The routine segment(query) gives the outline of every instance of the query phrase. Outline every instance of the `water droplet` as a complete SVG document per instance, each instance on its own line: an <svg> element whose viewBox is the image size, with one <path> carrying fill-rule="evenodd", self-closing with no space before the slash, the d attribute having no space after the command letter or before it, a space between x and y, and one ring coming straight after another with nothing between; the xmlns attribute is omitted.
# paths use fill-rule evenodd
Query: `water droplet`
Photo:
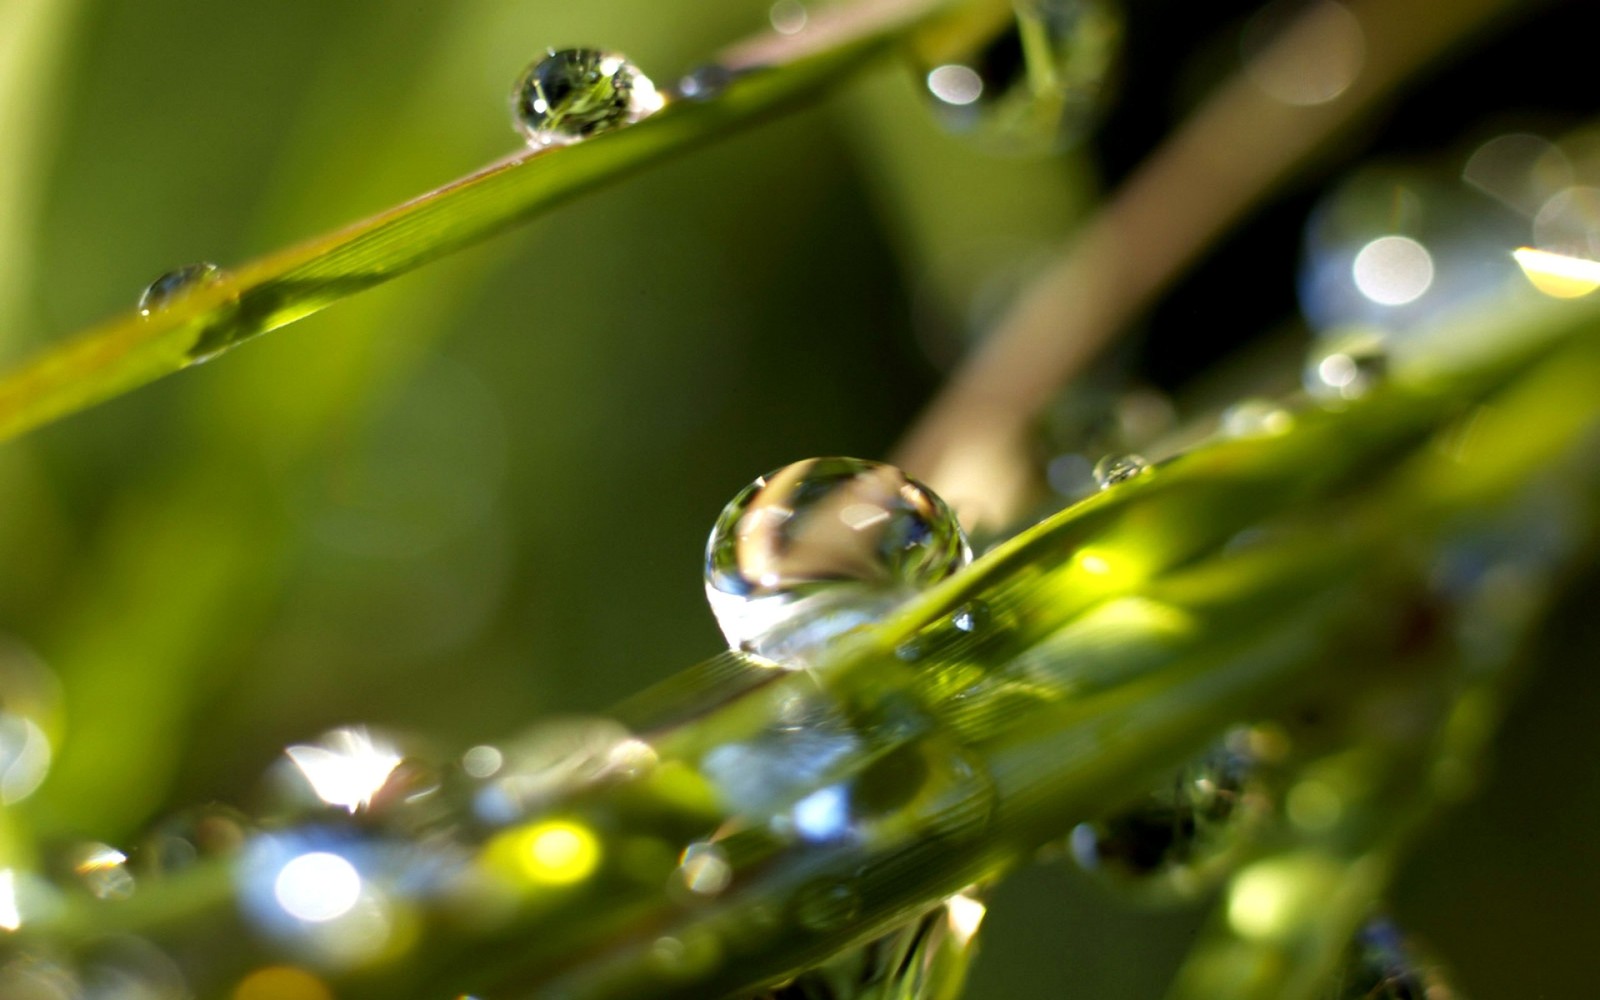
<svg viewBox="0 0 1600 1000"><path fill-rule="evenodd" d="M1172 782L1113 816L1080 824L1071 833L1068 847L1081 868L1115 879L1156 899L1167 897L1190 898L1211 885L1229 867L1242 845L1261 823L1267 811L1259 784L1259 762L1249 750L1248 730L1243 729L1179 772Z"/></svg>
<svg viewBox="0 0 1600 1000"><path fill-rule="evenodd" d="M640 120L663 108L665 102L649 78L622 55L599 50L577 49L551 50L527 69L517 83L511 98L515 123L532 146L566 145Z"/></svg>
<svg viewBox="0 0 1600 1000"><path fill-rule="evenodd" d="M403 900L435 892L462 864L459 855L437 843L423 844L360 835L348 828L302 826L253 837L232 869L242 912L254 929L314 961L335 968L365 964L384 952L393 940Z"/></svg>
<svg viewBox="0 0 1600 1000"><path fill-rule="evenodd" d="M986 909L970 890L955 896L926 913L860 946L843 952L761 996L755 1000L814 1000L820 996L838 1000L893 997L897 1000L928 1000L958 996L975 952L974 939Z"/></svg>
<svg viewBox="0 0 1600 1000"><path fill-rule="evenodd" d="M140 315L147 318L197 290L219 281L223 278L225 272L217 265L206 261L181 266L159 276L144 289L137 303L137 308Z"/></svg>
<svg viewBox="0 0 1600 1000"><path fill-rule="evenodd" d="M1388 918L1371 919L1360 928L1351 944L1333 989L1328 995L1330 1000L1445 1000L1456 995L1446 984L1438 966L1421 958L1396 925Z"/></svg>
<svg viewBox="0 0 1600 1000"><path fill-rule="evenodd" d="M702 896L715 896L724 891L732 881L733 870L725 852L716 844L700 842L689 845L682 853L678 873L685 887L692 893Z"/></svg>
<svg viewBox="0 0 1600 1000"><path fill-rule="evenodd" d="M128 857L121 851L104 843L87 843L74 848L67 860L78 882L98 899L126 899L134 893L136 882L127 865Z"/></svg>
<svg viewBox="0 0 1600 1000"><path fill-rule="evenodd" d="M823 879L802 887L794 901L794 915L802 927L813 932L822 933L837 929L853 920L859 912L862 902L859 890L853 882L834 879Z"/></svg>
<svg viewBox="0 0 1600 1000"><path fill-rule="evenodd" d="M1080 139L1098 112L1108 76L1120 46L1121 23L1113 5L1103 0L1015 0L1015 19L1007 19L993 35L973 41L963 39L960 48L951 48L946 40L929 37L913 52L917 70L938 119L953 132L972 135L980 144L1006 154L1038 155L1057 152Z"/></svg>
<svg viewBox="0 0 1600 1000"><path fill-rule="evenodd" d="M1219 422L1222 435L1229 438L1240 439L1277 436L1286 433L1292 428L1294 421L1293 415L1284 407L1265 399L1246 399L1227 408L1222 414Z"/></svg>
<svg viewBox="0 0 1600 1000"><path fill-rule="evenodd" d="M1100 460L1093 469L1094 479L1102 490L1144 474L1151 469L1150 463L1140 455L1130 454L1118 456L1108 456Z"/></svg>
<svg viewBox="0 0 1600 1000"><path fill-rule="evenodd" d="M1373 331L1354 331L1320 341L1309 357L1303 376L1306 390L1312 397L1325 402L1337 402L1357 399L1367 394L1379 384L1387 373L1387 357L1382 338Z"/></svg>
<svg viewBox="0 0 1600 1000"><path fill-rule="evenodd" d="M769 21L774 31L787 36L797 34L805 28L809 19L806 7L797 0L777 0L769 10Z"/></svg>
<svg viewBox="0 0 1600 1000"><path fill-rule="evenodd" d="M317 743L290 745L284 752L309 795L307 801L314 800L353 814L368 810L387 785L404 758L395 743L381 734L374 736L366 727L354 726L335 729L323 735Z"/></svg>
<svg viewBox="0 0 1600 1000"><path fill-rule="evenodd" d="M677 98L699 101L709 100L718 96L738 74L733 69L718 63L708 63L696 67L680 78L672 95Z"/></svg>
<svg viewBox="0 0 1600 1000"><path fill-rule="evenodd" d="M706 556L706 592L714 614L730 645L793 666L834 636L874 621L904 599L952 574L970 561L971 552L953 512L930 490L890 465L847 458L818 458L792 464L759 479L736 496L721 513L709 539Z"/></svg>
<svg viewBox="0 0 1600 1000"><path fill-rule="evenodd" d="M59 688L53 674L25 647L0 634L0 807L12 805L30 796L44 780L51 765L53 748L46 729L59 701Z"/></svg>

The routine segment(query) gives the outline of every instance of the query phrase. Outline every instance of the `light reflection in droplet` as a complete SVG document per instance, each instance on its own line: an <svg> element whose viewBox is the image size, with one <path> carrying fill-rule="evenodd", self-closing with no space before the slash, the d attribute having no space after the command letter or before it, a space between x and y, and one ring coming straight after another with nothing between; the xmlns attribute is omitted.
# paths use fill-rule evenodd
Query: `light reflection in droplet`
<svg viewBox="0 0 1600 1000"><path fill-rule="evenodd" d="M284 911L297 919L313 923L324 923L338 918L353 910L361 896L362 879L353 865L342 856L329 852L310 852L293 858L281 868L274 882L274 896Z"/></svg>
<svg viewBox="0 0 1600 1000"><path fill-rule="evenodd" d="M85 887L98 899L126 899L134 893L135 880L126 867L127 855L112 846L97 843L86 845L79 851L74 870Z"/></svg>
<svg viewBox="0 0 1600 1000"><path fill-rule="evenodd" d="M837 839L849 830L849 803L848 790L842 786L836 785L821 789L805 797L795 804L792 815L795 831L805 839L816 843Z"/></svg>
<svg viewBox="0 0 1600 1000"><path fill-rule="evenodd" d="M504 756L500 750L491 745L480 745L471 748L464 753L462 759L462 767L470 776L481 779L491 777L500 770L504 762Z"/></svg>
<svg viewBox="0 0 1600 1000"><path fill-rule="evenodd" d="M30 796L41 784L49 769L52 757L51 745L44 732L31 718L0 711L0 805L12 805Z"/></svg>
<svg viewBox="0 0 1600 1000"><path fill-rule="evenodd" d="M714 896L725 890L731 882L733 872L725 853L719 846L709 843L695 843L686 848L681 856L678 873L685 887L697 895Z"/></svg>
<svg viewBox="0 0 1600 1000"><path fill-rule="evenodd" d="M1569 256L1537 249L1524 247L1513 251L1513 257L1531 284L1541 292L1551 297L1565 299L1582 297L1600 287L1600 261Z"/></svg>
<svg viewBox="0 0 1600 1000"><path fill-rule="evenodd" d="M948 923L951 932L960 946L966 947L978 931L987 911L986 905L966 891L946 899L945 906Z"/></svg>
<svg viewBox="0 0 1600 1000"><path fill-rule="evenodd" d="M1352 277L1358 290L1371 301L1388 306L1406 305L1420 298L1432 284L1434 276L1433 259L1426 247L1412 238L1399 235L1386 235L1368 242L1357 254L1351 268Z"/></svg>
<svg viewBox="0 0 1600 1000"><path fill-rule="evenodd" d="M808 13L805 6L796 0L777 0L769 10L769 21L774 31L784 35L796 35L805 28L808 22Z"/></svg>
<svg viewBox="0 0 1600 1000"><path fill-rule="evenodd" d="M926 85L934 97L947 104L955 106L965 106L973 104L981 98L984 89L982 77L970 67L959 64L945 64L934 68L926 75Z"/></svg>
<svg viewBox="0 0 1600 1000"><path fill-rule="evenodd" d="M1259 11L1247 24L1241 36L1240 48L1246 77L1271 98L1292 106L1313 106L1331 102L1346 92L1359 76L1365 61L1365 36L1359 20L1347 7L1331 0L1315 0L1310 4L1276 2Z"/></svg>
<svg viewBox="0 0 1600 1000"><path fill-rule="evenodd" d="M486 860L500 870L537 885L564 886L579 883L594 873L601 859L601 846L594 833L585 826L571 820L546 820L525 827L508 830L490 842L485 849Z"/></svg>
<svg viewBox="0 0 1600 1000"><path fill-rule="evenodd" d="M305 777L316 796L329 805L345 809L353 814L370 806L402 759L396 749L380 739L376 739L363 727L347 727L332 731L324 737L321 745L294 745L286 748L285 753Z"/></svg>
<svg viewBox="0 0 1600 1000"><path fill-rule="evenodd" d="M17 931L22 925L22 918L17 899L16 873L11 869L0 869L0 929L8 931Z"/></svg>

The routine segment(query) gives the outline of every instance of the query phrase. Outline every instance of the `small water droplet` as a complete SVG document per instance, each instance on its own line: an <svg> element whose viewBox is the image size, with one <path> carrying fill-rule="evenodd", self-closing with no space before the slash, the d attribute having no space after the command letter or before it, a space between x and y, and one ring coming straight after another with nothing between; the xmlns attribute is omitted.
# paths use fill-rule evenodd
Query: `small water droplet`
<svg viewBox="0 0 1600 1000"><path fill-rule="evenodd" d="M515 124L533 146L565 145L639 121L661 109L665 101L649 78L622 55L601 50L576 48L549 52L531 65L518 81L511 96Z"/></svg>
<svg viewBox="0 0 1600 1000"><path fill-rule="evenodd" d="M225 272L217 265L206 261L181 266L160 275L145 288L138 301L137 308L140 315L147 318L197 290L222 280Z"/></svg>
<svg viewBox="0 0 1600 1000"><path fill-rule="evenodd" d="M719 96L738 73L722 64L708 63L696 67L680 78L674 91L674 97L697 101L709 100Z"/></svg>
<svg viewBox="0 0 1600 1000"><path fill-rule="evenodd" d="M1149 462L1139 455L1129 454L1117 456L1108 456L1100 460L1093 469L1094 478L1102 490L1136 477L1149 471L1151 467Z"/></svg>
<svg viewBox="0 0 1600 1000"><path fill-rule="evenodd" d="M1166 896L1189 898L1211 885L1227 869L1267 811L1259 785L1260 763L1249 750L1250 740L1237 732L1174 776L1172 782L1119 813L1103 819L1080 824L1071 832L1068 847L1081 868L1109 877L1156 899Z"/></svg>
<svg viewBox="0 0 1600 1000"><path fill-rule="evenodd" d="M1289 410L1269 400L1261 399L1245 399L1229 407L1222 413L1219 422L1222 435L1229 438L1240 439L1277 436L1289 432L1295 420Z"/></svg>
<svg viewBox="0 0 1600 1000"><path fill-rule="evenodd" d="M1309 395L1324 402L1337 402L1357 399L1367 394L1381 382L1387 371L1387 357L1381 337L1370 331L1356 331L1320 341L1309 357L1304 374L1304 385Z"/></svg>
<svg viewBox="0 0 1600 1000"><path fill-rule="evenodd" d="M953 132L970 134L982 144L1002 153L1033 155L1057 152L1078 140L1097 114L1106 82L1120 46L1121 22L1112 4L1098 0L1016 0L1014 20L1007 20L996 33L956 49L930 41L914 52L918 72L939 121Z"/></svg>
<svg viewBox="0 0 1600 1000"><path fill-rule="evenodd" d="M904 599L954 573L971 560L970 548L953 513L933 492L890 465L847 458L819 458L792 464L761 478L741 492L724 508L707 543L706 588L711 608L730 645L794 666L834 636L874 621Z"/></svg>
<svg viewBox="0 0 1600 1000"><path fill-rule="evenodd" d="M822 933L837 929L853 920L859 912L862 902L859 890L853 882L834 879L823 879L802 887L794 901L795 917L802 927L813 932Z"/></svg>

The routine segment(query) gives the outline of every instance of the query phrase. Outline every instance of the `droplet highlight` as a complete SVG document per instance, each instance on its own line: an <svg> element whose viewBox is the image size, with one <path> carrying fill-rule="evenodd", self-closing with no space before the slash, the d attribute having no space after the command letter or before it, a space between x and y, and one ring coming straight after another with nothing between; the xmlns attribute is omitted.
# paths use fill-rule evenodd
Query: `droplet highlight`
<svg viewBox="0 0 1600 1000"><path fill-rule="evenodd" d="M592 49L549 50L546 56L533 63L518 80L511 98L515 124L532 146L540 147L570 144L638 121L660 110L666 102L651 80L621 54Z"/></svg>
<svg viewBox="0 0 1600 1000"><path fill-rule="evenodd" d="M971 552L956 516L937 495L893 466L851 458L820 458L794 463L758 479L727 504L711 533L706 552L706 591L712 610L730 645L788 665L803 665L806 656L835 636L870 623L913 594L940 581L970 562Z"/></svg>
<svg viewBox="0 0 1600 1000"><path fill-rule="evenodd" d="M207 262L197 262L179 267L164 273L152 281L141 294L137 304L137 310L142 317L148 318L198 290L222 280L224 273L218 265Z"/></svg>

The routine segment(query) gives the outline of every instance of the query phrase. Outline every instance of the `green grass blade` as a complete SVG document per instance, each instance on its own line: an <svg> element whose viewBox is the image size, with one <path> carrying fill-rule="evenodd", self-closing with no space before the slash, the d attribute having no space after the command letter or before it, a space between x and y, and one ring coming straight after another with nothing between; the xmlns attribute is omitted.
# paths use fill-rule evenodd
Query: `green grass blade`
<svg viewBox="0 0 1600 1000"><path fill-rule="evenodd" d="M577 195L815 98L846 78L876 52L944 6L936 0L909 0L860 8L863 15L840 31L808 38L804 47L746 45L728 58L739 72L723 90L706 99L680 99L644 122L572 145L519 152L422 196L343 229L249 263L147 317L133 312L88 330L0 377L0 440L8 439L208 358L243 341L316 312L340 300L495 235Z"/></svg>

